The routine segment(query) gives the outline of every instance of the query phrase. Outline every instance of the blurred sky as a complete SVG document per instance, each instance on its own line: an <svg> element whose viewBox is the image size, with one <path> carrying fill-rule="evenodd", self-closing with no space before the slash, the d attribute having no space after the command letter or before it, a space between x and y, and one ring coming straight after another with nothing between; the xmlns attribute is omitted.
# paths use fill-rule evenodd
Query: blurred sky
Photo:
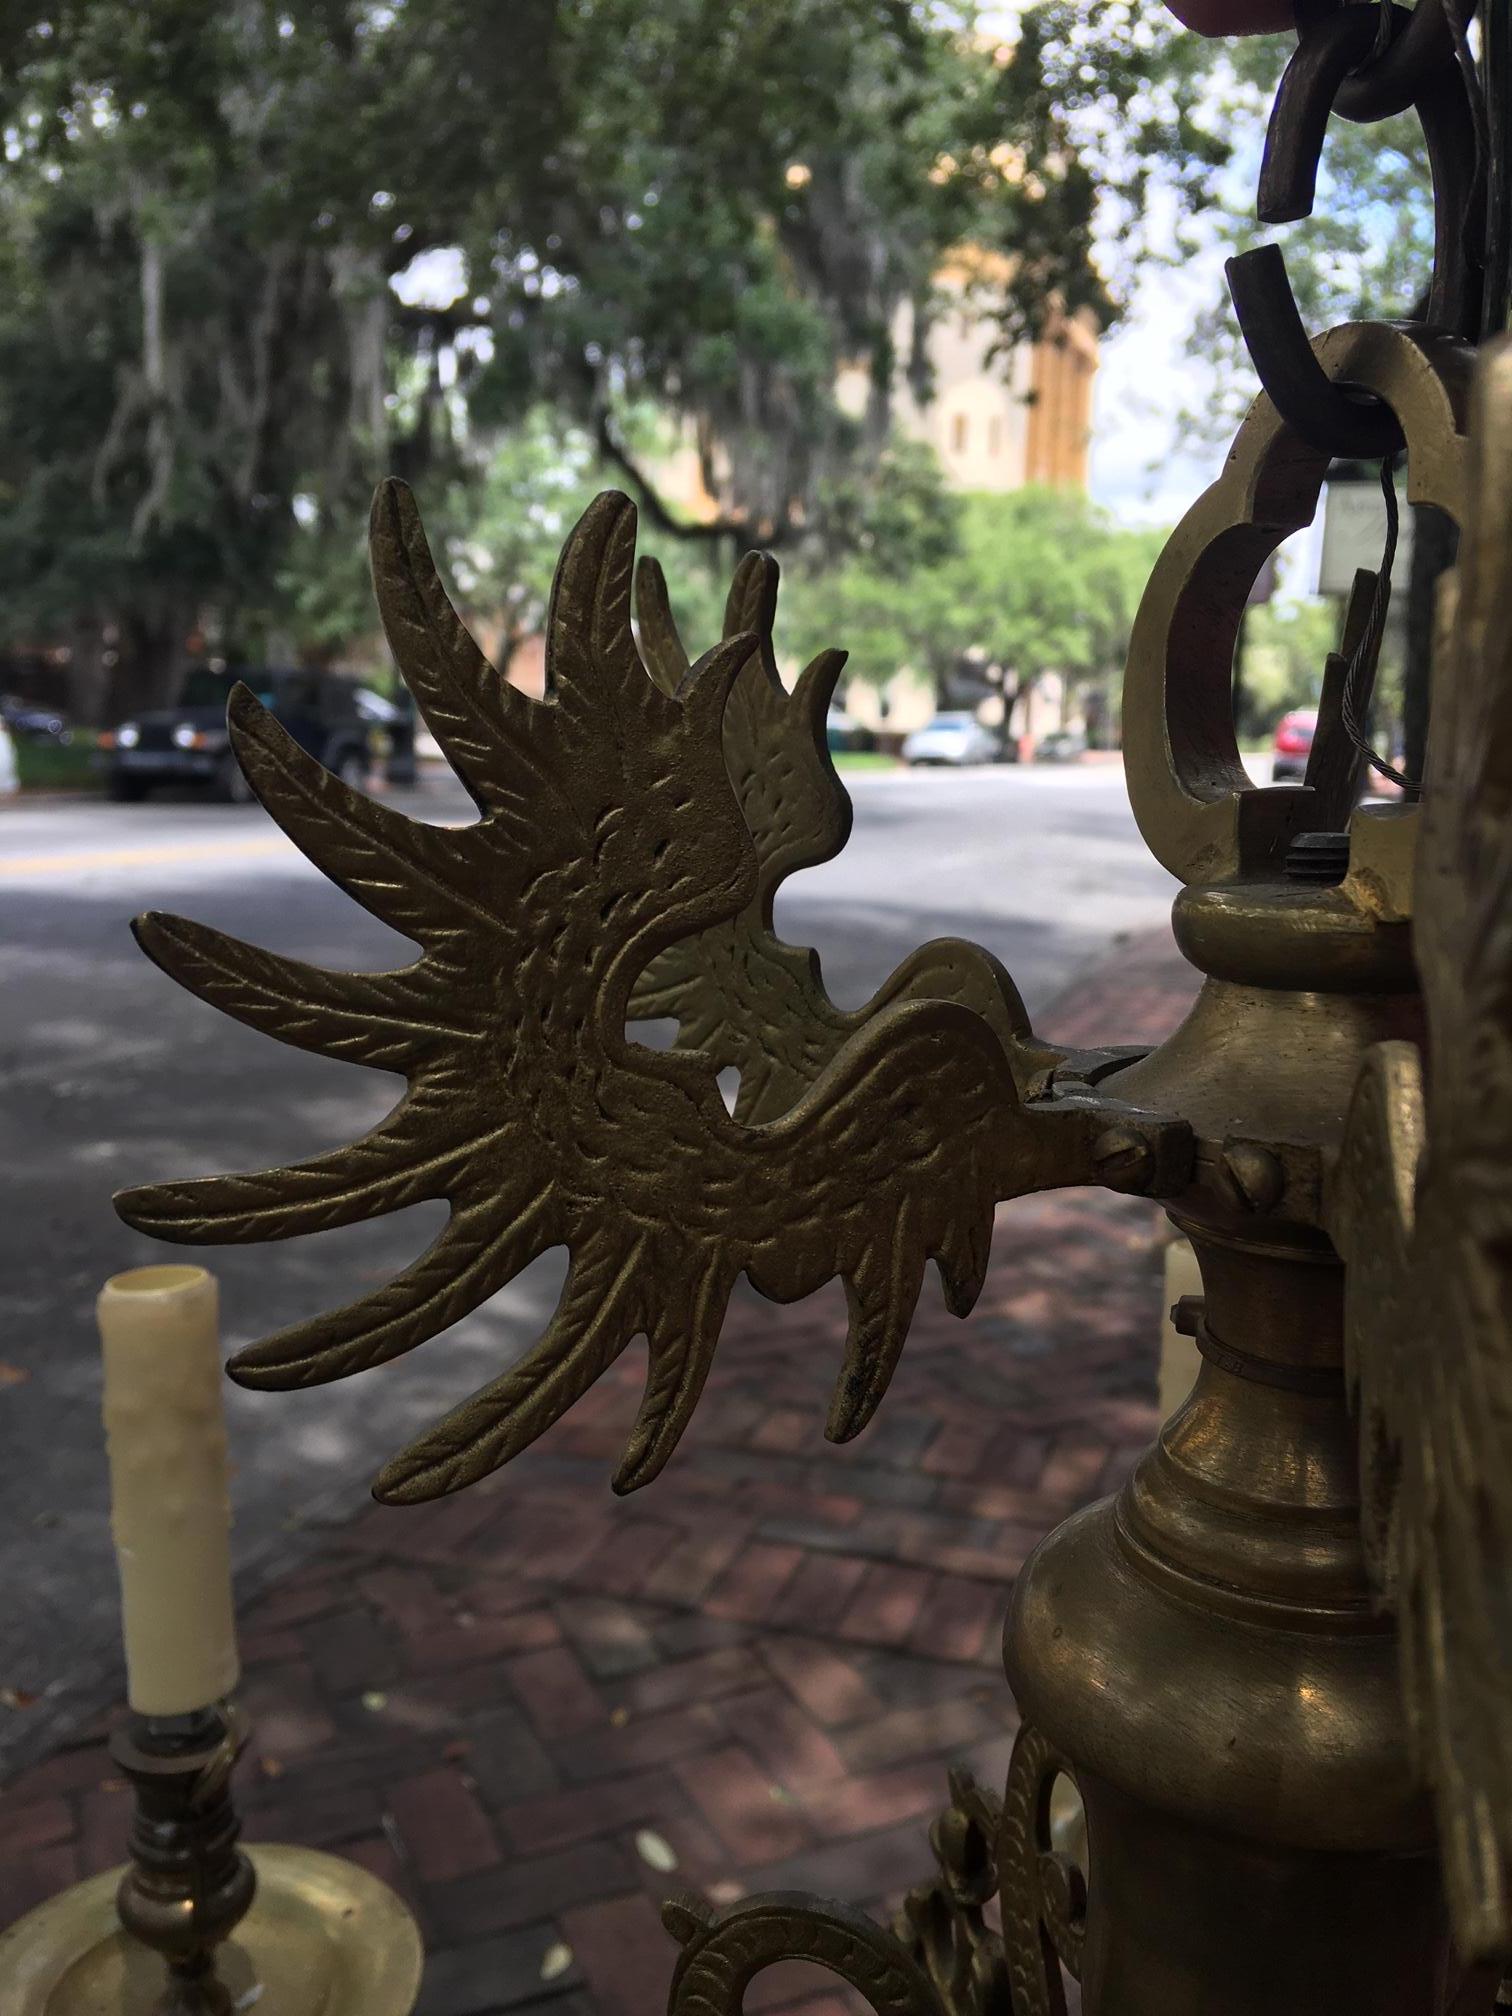
<svg viewBox="0 0 1512 2016"><path fill-rule="evenodd" d="M1218 444L1179 442L1177 412L1201 404L1204 385L1212 379L1210 368L1185 353L1190 326L1222 291L1222 253L1213 247L1182 265L1145 273L1124 318L1103 338L1095 386L1090 486L1093 497L1124 521L1170 525L1217 474L1224 452Z"/></svg>
<svg viewBox="0 0 1512 2016"><path fill-rule="evenodd" d="M1095 386L1089 490L1121 523L1171 527L1218 475L1228 448L1227 440L1209 443L1182 440L1177 418L1182 408L1199 408L1205 386L1216 383L1212 369L1186 353L1186 341L1192 322L1224 292L1222 250L1212 246L1179 266L1147 272L1136 291L1126 315L1103 340ZM1315 593L1321 531L1320 519L1285 542L1279 551L1278 590L1284 600Z"/></svg>
<svg viewBox="0 0 1512 2016"><path fill-rule="evenodd" d="M1186 233L1199 239L1199 249L1176 257L1175 211L1168 192L1155 191L1147 230L1153 250L1171 261L1146 266L1123 315L1102 340L1094 396L1089 486L1092 496L1122 523L1171 527L1220 473L1230 437L1206 442L1185 435L1179 415L1200 410L1206 394L1218 385L1216 370L1186 348L1197 319L1228 295L1223 269L1225 248L1188 218ZM1283 600L1315 593L1322 515L1280 547L1277 589ZM1238 208L1247 204L1257 176L1264 130L1257 115L1254 134L1240 140L1223 180L1225 200ZM1245 398L1258 394L1259 384L1246 364Z"/></svg>

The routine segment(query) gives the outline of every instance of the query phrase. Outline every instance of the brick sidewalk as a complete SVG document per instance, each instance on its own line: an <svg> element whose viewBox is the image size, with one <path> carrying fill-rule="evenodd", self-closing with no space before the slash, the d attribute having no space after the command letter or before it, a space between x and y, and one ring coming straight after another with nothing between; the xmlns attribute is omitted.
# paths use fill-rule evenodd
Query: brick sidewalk
<svg viewBox="0 0 1512 2016"><path fill-rule="evenodd" d="M946 1802L946 1766L961 1762L1000 1788L1016 1719L1000 1670L999 1629L1014 1576L1037 1539L1076 1506L1115 1487L1154 1431L1158 1262L1154 1206L1100 1194L1067 1192L1003 1207L987 1287L968 1323L946 1317L931 1276L893 1387L870 1430L843 1449L821 1440L845 1319L839 1285L789 1310L737 1296L702 1403L669 1472L645 1492L617 1502L607 1481L635 1411L641 1368L634 1350L543 1441L506 1471L454 1500L412 1511L365 1510L243 1613L244 1699L257 1733L239 1776L247 1839L308 1842L372 1867L412 1901L428 1946L424 2016L551 2008L549 2016L648 2016L664 2003L673 1952L655 1908L669 1888L695 1887L723 1903L754 1889L810 1888L884 1911L932 1869L923 1823ZM94 1727L11 1785L0 1813L0 1926L73 1879L121 1860L129 1805ZM1068 1043L1158 1040L1178 1019L1196 983L1162 932L1133 941L1042 1022ZM754 1985L747 2006L834 2016L833 1977L777 1969Z"/></svg>

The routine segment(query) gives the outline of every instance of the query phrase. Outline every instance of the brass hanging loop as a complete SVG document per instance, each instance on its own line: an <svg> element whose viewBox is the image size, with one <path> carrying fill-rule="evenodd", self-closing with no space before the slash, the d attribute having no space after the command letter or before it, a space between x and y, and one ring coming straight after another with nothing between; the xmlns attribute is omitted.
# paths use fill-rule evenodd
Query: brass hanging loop
<svg viewBox="0 0 1512 2016"><path fill-rule="evenodd" d="M1263 562L1290 533L1313 521L1330 454L1281 413L1274 397L1260 397L1240 426L1219 478L1178 523L1152 572L1133 626L1124 687L1124 746L1131 805L1147 845L1167 869L1190 887L1177 910L1177 936L1224 929L1223 901L1193 893L1258 878L1284 882L1287 852L1298 833L1317 831L1322 806L1316 784L1255 786L1240 763L1233 723L1230 667L1246 597ZM1469 390L1474 353L1467 344L1420 325L1344 324L1314 340L1308 353L1324 385L1364 387L1401 428L1409 446L1404 488L1407 503L1433 505L1458 524L1462 518ZM1377 960L1390 950L1372 922L1408 916L1416 810L1381 817L1361 807L1349 816L1349 869L1340 887L1318 891L1312 942L1320 956L1335 924L1363 958ZM1225 957L1210 945L1198 964Z"/></svg>
<svg viewBox="0 0 1512 2016"><path fill-rule="evenodd" d="M1390 27L1385 46L1358 65L1342 80L1333 101L1333 110L1354 123L1371 123L1403 113L1411 107L1424 77L1453 60L1453 35L1441 0L1423 0L1409 11L1395 6L1386 11Z"/></svg>
<svg viewBox="0 0 1512 2016"><path fill-rule="evenodd" d="M1472 341L1478 332L1482 290L1485 189L1469 87L1456 57L1454 30L1443 10L1462 0L1421 0L1418 8L1346 6L1307 17L1273 103L1259 181L1257 211L1262 222L1291 222L1311 214L1322 146L1331 112L1366 122L1415 106L1427 141L1436 210L1433 279L1417 320ZM1394 415L1361 388L1329 381L1319 366L1298 311L1280 247L1265 244L1228 261L1226 270L1236 315L1258 375L1276 407L1300 434L1327 453L1375 460L1400 451L1404 438ZM1393 27L1386 50L1372 61L1382 19Z"/></svg>

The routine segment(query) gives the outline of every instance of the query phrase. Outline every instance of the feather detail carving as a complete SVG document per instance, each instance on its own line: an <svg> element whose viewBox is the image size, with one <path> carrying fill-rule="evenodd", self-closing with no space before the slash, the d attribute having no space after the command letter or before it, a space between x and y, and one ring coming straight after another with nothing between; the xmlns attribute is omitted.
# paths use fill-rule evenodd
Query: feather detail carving
<svg viewBox="0 0 1512 2016"><path fill-rule="evenodd" d="M1468 1959L1503 1962L1512 1945L1512 1327L1512 342L1489 345L1479 364L1471 436L1470 502L1457 569L1441 593L1430 762L1418 856L1415 943L1428 1017L1428 1070L1411 1044L1385 1043L1371 1052L1356 1090L1329 1195L1330 1228L1346 1263L1346 1362L1359 1409L1366 1554L1382 1600L1397 1612L1409 1722L1419 1764L1434 1793L1456 1943Z"/></svg>
<svg viewBox="0 0 1512 2016"><path fill-rule="evenodd" d="M740 572L723 641L692 665L653 595L641 623L650 673L631 633L634 509L612 492L592 504L565 547L548 613L546 698L534 703L507 686L479 652L441 588L409 491L387 483L373 506L375 588L392 649L426 719L479 806L475 826L436 829L364 800L313 763L243 689L230 706L235 749L260 800L315 864L420 948L415 963L390 973L339 974L283 960L185 920L149 915L135 927L145 951L191 992L281 1041L403 1074L408 1090L384 1122L352 1147L283 1169L152 1185L116 1199L128 1224L176 1241L261 1241L366 1219L425 1198L445 1198L451 1215L429 1250L382 1288L241 1351L230 1369L247 1386L287 1390L382 1365L460 1320L551 1245L569 1249L561 1302L533 1351L388 1463L375 1488L389 1502L413 1502L462 1487L513 1456L557 1420L638 1334L649 1344L645 1394L614 1484L625 1491L657 1475L696 1406L737 1276L785 1302L842 1279L851 1320L827 1432L848 1438L872 1417L902 1346L930 1257L938 1263L950 1308L965 1314L982 1284L997 1199L1088 1177L1092 1144L1110 1109L1084 1088L1025 1102L1009 1058L1022 1016L1007 976L975 948L940 944L914 962L868 1012L827 1021L762 1117L728 1114L706 1049L653 1053L625 1038L632 984L667 950L759 913L781 873L842 843L847 818L836 788L795 824L785 772L762 776L755 746L782 709L808 724L809 765L829 777L821 724L838 657L822 659L789 703L768 664L775 570L758 559ZM1120 1108L1161 1150L1152 1159L1179 1188L1184 1130ZM781 948L801 1004L825 1001L807 955ZM732 780L723 718L734 690L738 740L753 758Z"/></svg>
<svg viewBox="0 0 1512 2016"><path fill-rule="evenodd" d="M854 1012L837 1008L824 987L817 952L782 941L774 932L775 893L789 875L834 857L850 835L851 805L828 752L824 720L845 655L835 650L819 654L787 693L779 675L773 639L780 569L772 555L747 553L732 578L722 627L725 638L749 630L759 643L733 686L722 729L725 759L756 849L757 891L742 912L664 950L636 981L630 1010L636 1018L678 1020L677 1045L739 1072L736 1117L756 1122L773 1119L793 1105L843 1043L881 1008L906 1000L952 999L970 1006L996 1029L1022 1089L1059 1054L1032 1039L1023 1004L1004 967L985 949L956 938L933 941L909 956L870 1001ZM636 611L649 669L659 685L671 692L689 663L658 562L643 556L636 569Z"/></svg>

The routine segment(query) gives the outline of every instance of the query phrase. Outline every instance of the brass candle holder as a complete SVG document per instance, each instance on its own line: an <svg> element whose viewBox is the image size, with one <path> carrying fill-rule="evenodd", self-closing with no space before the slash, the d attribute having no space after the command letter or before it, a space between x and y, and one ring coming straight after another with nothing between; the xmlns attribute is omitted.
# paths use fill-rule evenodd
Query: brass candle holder
<svg viewBox="0 0 1512 2016"><path fill-rule="evenodd" d="M415 1921L397 1896L370 1872L330 1854L289 1845L242 1847L231 1776L249 1732L245 1716L224 1704L173 1717L135 1716L111 1737L110 1756L134 1787L136 1802L127 1866L83 1882L38 1908L0 1938L0 2000L9 2016L230 2016L258 2005L281 2016L408 2016L418 1991L423 1951Z"/></svg>
<svg viewBox="0 0 1512 2016"><path fill-rule="evenodd" d="M118 1885L117 1906L123 1928L166 1960L169 1978L162 2004L167 2016L229 2016L233 2001L216 1968L216 1948L241 1924L254 1900L258 1880L248 1856L238 1847L240 1827L231 1796L230 1776L247 1732L235 1709L211 1709L179 1717L138 1717L112 1736L110 1754L136 1790L136 1809L130 1840L133 1859Z"/></svg>

